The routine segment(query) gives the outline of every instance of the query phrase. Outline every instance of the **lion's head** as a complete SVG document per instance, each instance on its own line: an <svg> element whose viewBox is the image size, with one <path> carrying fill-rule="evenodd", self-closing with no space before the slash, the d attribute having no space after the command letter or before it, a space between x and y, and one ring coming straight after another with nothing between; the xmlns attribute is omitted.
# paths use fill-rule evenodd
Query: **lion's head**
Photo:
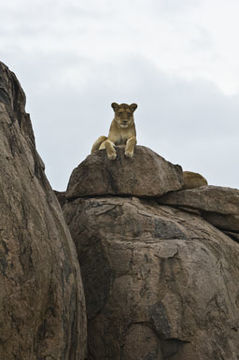
<svg viewBox="0 0 239 360"><path fill-rule="evenodd" d="M112 105L111 105L115 113L115 117L114 119L120 128L127 128L131 126L134 122L134 118L133 114L137 107L137 104L134 103L130 105L126 104L120 104L120 105L114 102Z"/></svg>

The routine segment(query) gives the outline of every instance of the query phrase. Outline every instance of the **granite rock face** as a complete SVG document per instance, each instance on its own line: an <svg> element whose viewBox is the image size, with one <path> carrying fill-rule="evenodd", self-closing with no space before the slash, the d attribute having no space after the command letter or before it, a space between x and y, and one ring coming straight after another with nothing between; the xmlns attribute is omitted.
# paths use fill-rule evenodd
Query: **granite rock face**
<svg viewBox="0 0 239 360"><path fill-rule="evenodd" d="M215 186L205 186L195 189L189 189L171 193L164 196L159 199L159 203L180 207L195 209L199 210L202 216L209 222L215 226L223 230L235 232L239 232L239 190L230 188Z"/></svg>
<svg viewBox="0 0 239 360"><path fill-rule="evenodd" d="M117 160L113 161L107 159L105 150L98 151L93 154L88 156L73 172L70 178L66 194L67 199L76 198L80 196L109 195L126 195L142 197L155 197L160 196L168 192L181 189L183 185L183 174L180 166L172 164L148 148L141 146L136 146L134 157L132 159L124 157L124 148L117 147Z"/></svg>
<svg viewBox="0 0 239 360"><path fill-rule="evenodd" d="M77 247L85 291L88 320L88 338L89 360L111 359L118 360L229 360L237 360L239 352L238 332L239 328L239 247L237 243L199 216L168 206L160 205L154 200L139 199L135 197L118 197L79 198L64 204L64 214Z"/></svg>
<svg viewBox="0 0 239 360"><path fill-rule="evenodd" d="M15 76L4 64L0 63L0 213L0 345L0 358L6 360L48 360L52 359L73 360L85 360L86 352L86 328L85 305L80 270L75 247L63 217L62 211L44 173L44 165L36 150L33 132L29 115L25 113L25 96L21 87Z"/></svg>

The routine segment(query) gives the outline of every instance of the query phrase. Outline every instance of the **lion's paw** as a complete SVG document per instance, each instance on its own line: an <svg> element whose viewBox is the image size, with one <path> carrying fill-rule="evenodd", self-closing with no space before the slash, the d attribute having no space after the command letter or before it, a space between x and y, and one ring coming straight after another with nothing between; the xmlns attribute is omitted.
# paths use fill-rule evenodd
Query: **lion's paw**
<svg viewBox="0 0 239 360"><path fill-rule="evenodd" d="M132 151L127 151L126 149L125 154L125 156L129 158L132 158L134 154L134 152Z"/></svg>
<svg viewBox="0 0 239 360"><path fill-rule="evenodd" d="M117 156L117 155L116 151L112 152L114 151L111 152L107 154L109 160L115 160Z"/></svg>

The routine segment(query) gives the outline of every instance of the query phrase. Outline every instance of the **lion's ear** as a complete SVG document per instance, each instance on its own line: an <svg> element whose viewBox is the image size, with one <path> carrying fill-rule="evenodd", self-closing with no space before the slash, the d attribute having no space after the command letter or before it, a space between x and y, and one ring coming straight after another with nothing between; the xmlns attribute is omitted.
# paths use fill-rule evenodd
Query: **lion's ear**
<svg viewBox="0 0 239 360"><path fill-rule="evenodd" d="M133 113L136 109L138 107L136 106L138 105L134 103L130 105L130 108Z"/></svg>
<svg viewBox="0 0 239 360"><path fill-rule="evenodd" d="M118 110L119 106L117 103L113 102L111 105L114 111Z"/></svg>

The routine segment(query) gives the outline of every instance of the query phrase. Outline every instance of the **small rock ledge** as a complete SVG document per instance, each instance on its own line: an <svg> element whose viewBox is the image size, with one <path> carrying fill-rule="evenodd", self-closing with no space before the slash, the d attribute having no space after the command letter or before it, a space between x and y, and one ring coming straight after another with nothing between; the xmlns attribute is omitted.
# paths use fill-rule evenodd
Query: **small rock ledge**
<svg viewBox="0 0 239 360"><path fill-rule="evenodd" d="M192 210L197 210L200 215L207 221L216 227L223 231L235 233L239 233L239 190L226 187L214 186L204 186L194 189L188 189L175 192L172 192L161 197L157 200L159 204L167 205L190 211ZM237 239L236 234L232 236L234 240Z"/></svg>
<svg viewBox="0 0 239 360"><path fill-rule="evenodd" d="M141 146L136 146L134 158L130 159L124 156L124 148L117 147L117 159L112 161L108 159L104 150L100 151L88 156L73 172L70 178L66 194L67 199L72 199L80 197L107 195L147 197L158 197L171 191L182 189L183 183L183 175L182 168L178 165L174 165L169 162L148 148Z"/></svg>

